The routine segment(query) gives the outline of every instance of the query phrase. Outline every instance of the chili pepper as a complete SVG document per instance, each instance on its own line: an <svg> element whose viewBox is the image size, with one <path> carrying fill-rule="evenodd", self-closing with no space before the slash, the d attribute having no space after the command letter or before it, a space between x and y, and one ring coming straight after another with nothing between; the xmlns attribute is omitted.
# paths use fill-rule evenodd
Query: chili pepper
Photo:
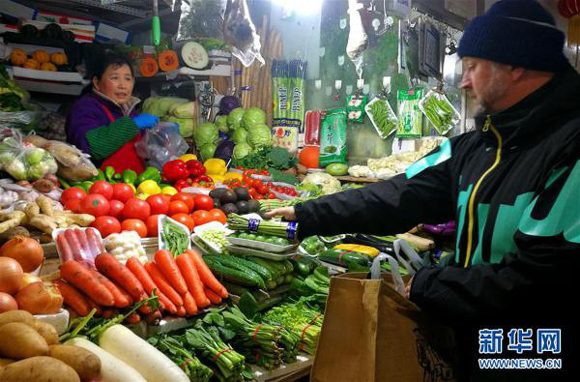
<svg viewBox="0 0 580 382"><path fill-rule="evenodd" d="M184 161L178 160L174 160L166 163L163 167L163 173L167 178L170 182L174 182L178 180L187 178L189 174L189 170L188 170L186 165Z"/></svg>
<svg viewBox="0 0 580 382"><path fill-rule="evenodd" d="M113 178L115 174L115 170L114 167L110 166L107 166L104 172L106 180L110 182L113 181Z"/></svg>
<svg viewBox="0 0 580 382"><path fill-rule="evenodd" d="M135 182L138 176L136 172L132 170L128 169L122 172L122 182L126 184L135 184Z"/></svg>
<svg viewBox="0 0 580 382"><path fill-rule="evenodd" d="M88 195L89 191L89 190L93 184L93 182L89 181L85 181L80 184L76 186L79 187L83 189Z"/></svg>
<svg viewBox="0 0 580 382"><path fill-rule="evenodd" d="M57 178L62 189L66 189L71 188L71 185L63 178L59 176L57 176Z"/></svg>
<svg viewBox="0 0 580 382"><path fill-rule="evenodd" d="M137 177L136 184L140 184L146 180L154 180L158 184L161 180L161 175L158 169L154 167L149 166Z"/></svg>
<svg viewBox="0 0 580 382"><path fill-rule="evenodd" d="M203 182L208 183L213 183L213 181L209 176L205 175L200 175L194 179L194 182L199 183Z"/></svg>
<svg viewBox="0 0 580 382"><path fill-rule="evenodd" d="M106 179L105 175L103 171L99 169L98 172L98 173L92 180L95 182L101 180L106 180Z"/></svg>

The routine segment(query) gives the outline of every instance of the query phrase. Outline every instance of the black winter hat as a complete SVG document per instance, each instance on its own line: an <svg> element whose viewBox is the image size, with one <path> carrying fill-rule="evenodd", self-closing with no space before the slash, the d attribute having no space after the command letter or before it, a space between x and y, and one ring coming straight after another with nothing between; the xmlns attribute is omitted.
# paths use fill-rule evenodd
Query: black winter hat
<svg viewBox="0 0 580 382"><path fill-rule="evenodd" d="M476 17L467 25L459 44L458 53L461 58L468 56L539 71L557 72L565 68L568 62L563 52L565 37L564 33L556 28L554 19L536 0L503 0L494 4L485 14Z"/></svg>

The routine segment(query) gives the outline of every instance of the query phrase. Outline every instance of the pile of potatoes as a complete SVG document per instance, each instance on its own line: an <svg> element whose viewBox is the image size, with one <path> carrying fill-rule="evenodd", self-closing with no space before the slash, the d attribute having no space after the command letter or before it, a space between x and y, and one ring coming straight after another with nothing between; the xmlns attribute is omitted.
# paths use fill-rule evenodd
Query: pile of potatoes
<svg viewBox="0 0 580 382"><path fill-rule="evenodd" d="M29 312L21 310L14 310L0 314L0 382L52 382L56 381L65 382L75 382L95 380L99 378L101 366L100 360L95 354L81 347L66 345L60 345L57 331L52 325L38 321Z"/></svg>

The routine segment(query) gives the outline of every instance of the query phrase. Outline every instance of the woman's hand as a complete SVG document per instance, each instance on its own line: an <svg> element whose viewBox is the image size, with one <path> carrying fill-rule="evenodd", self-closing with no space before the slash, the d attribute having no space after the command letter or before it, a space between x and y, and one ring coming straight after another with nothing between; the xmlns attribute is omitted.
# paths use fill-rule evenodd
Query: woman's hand
<svg viewBox="0 0 580 382"><path fill-rule="evenodd" d="M265 216L268 217L282 216L285 220L290 221L295 221L296 219L295 209L292 205L292 207L287 207L275 209L271 211L266 213Z"/></svg>
<svg viewBox="0 0 580 382"><path fill-rule="evenodd" d="M141 130L149 128L155 126L159 121L159 117L155 116L145 113L140 114L140 115L133 117L133 120L139 130Z"/></svg>

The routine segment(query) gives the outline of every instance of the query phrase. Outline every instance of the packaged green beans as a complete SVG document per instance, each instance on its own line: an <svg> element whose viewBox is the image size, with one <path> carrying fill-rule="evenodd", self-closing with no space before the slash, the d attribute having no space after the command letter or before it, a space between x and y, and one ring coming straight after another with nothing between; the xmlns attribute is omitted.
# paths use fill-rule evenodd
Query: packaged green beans
<svg viewBox="0 0 580 382"><path fill-rule="evenodd" d="M423 114L419 107L419 103L424 94L424 89L419 88L407 91L401 90L400 89L397 95L398 103L398 110L399 122L396 136L400 138L420 138L422 134Z"/></svg>
<svg viewBox="0 0 580 382"><path fill-rule="evenodd" d="M446 135L460 120L460 114L453 106L444 93L438 90L432 89L419 103L419 108L440 135Z"/></svg>
<svg viewBox="0 0 580 382"><path fill-rule="evenodd" d="M320 148L320 167L325 167L329 164L334 163L347 163L347 115L345 107L327 110L322 120Z"/></svg>
<svg viewBox="0 0 580 382"><path fill-rule="evenodd" d="M397 116L392 109L387 99L377 95L366 107L366 112L374 127L381 139L385 139L390 135L396 132L398 125L398 120Z"/></svg>

